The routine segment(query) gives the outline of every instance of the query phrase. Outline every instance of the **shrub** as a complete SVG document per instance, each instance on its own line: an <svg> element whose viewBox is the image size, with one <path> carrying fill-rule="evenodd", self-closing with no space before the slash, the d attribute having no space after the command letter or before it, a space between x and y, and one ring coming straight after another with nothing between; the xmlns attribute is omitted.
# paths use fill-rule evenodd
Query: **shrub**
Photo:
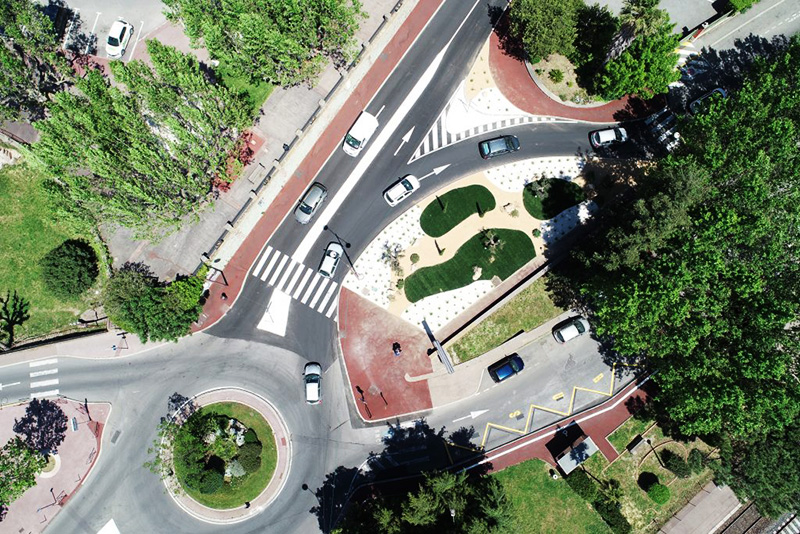
<svg viewBox="0 0 800 534"><path fill-rule="evenodd" d="M416 264L420 260L420 256L416 253L412 253L410 257L410 260L412 264Z"/></svg>
<svg viewBox="0 0 800 534"><path fill-rule="evenodd" d="M257 471L261 466L261 459L259 455L253 456L239 456L238 460L241 465L247 473L252 473Z"/></svg>
<svg viewBox="0 0 800 534"><path fill-rule="evenodd" d="M249 429L245 432L244 437L245 444L246 443L250 443L259 442L260 444L258 437L256 433L253 429Z"/></svg>
<svg viewBox="0 0 800 534"><path fill-rule="evenodd" d="M540 229L537 228L532 231L532 235L535 237L539 237L541 236L541 232Z"/></svg>
<svg viewBox="0 0 800 534"><path fill-rule="evenodd" d="M564 73L559 69L551 69L548 74L549 78L555 83L559 83L563 81L564 75Z"/></svg>
<svg viewBox="0 0 800 534"><path fill-rule="evenodd" d="M44 284L50 292L59 297L73 300L91 287L99 274L98 259L94 250L86 240L70 239L49 252L41 259L40 264L42 271Z"/></svg>
<svg viewBox="0 0 800 534"><path fill-rule="evenodd" d="M631 526L620 510L618 502L602 497L592 503L595 509L615 534L627 534L631 532Z"/></svg>
<svg viewBox="0 0 800 534"><path fill-rule="evenodd" d="M565 479L567 483L575 493L588 502L592 502L596 499L598 491L595 482L581 469L577 469L568 475Z"/></svg>
<svg viewBox="0 0 800 534"><path fill-rule="evenodd" d="M642 472L639 476L637 482L639 486L643 491L647 492L655 485L659 483L659 480L657 475L651 472Z"/></svg>
<svg viewBox="0 0 800 534"><path fill-rule="evenodd" d="M396 287L398 290L402 290L405 284L405 279L401 278L399 278L396 283Z"/></svg>
<svg viewBox="0 0 800 534"><path fill-rule="evenodd" d="M669 450L666 450L660 453L661 460L666 468L680 478L686 478L691 475L691 471L686 461L679 455Z"/></svg>
<svg viewBox="0 0 800 534"><path fill-rule="evenodd" d="M207 469L202 472L198 489L202 494L212 494L221 488L224 483L224 474L214 469Z"/></svg>
<svg viewBox="0 0 800 534"><path fill-rule="evenodd" d="M687 463L691 472L694 473L699 473L704 469L705 459L703 454L700 450L693 448L690 452L688 456Z"/></svg>
<svg viewBox="0 0 800 534"><path fill-rule="evenodd" d="M258 441L254 442L247 442L239 448L238 457L246 457L259 456L262 450L262 446L261 442Z"/></svg>
<svg viewBox="0 0 800 534"><path fill-rule="evenodd" d="M668 487L659 483L655 483L657 484L652 485L647 492L648 496L652 500L659 505L665 504L670 498L670 491Z"/></svg>

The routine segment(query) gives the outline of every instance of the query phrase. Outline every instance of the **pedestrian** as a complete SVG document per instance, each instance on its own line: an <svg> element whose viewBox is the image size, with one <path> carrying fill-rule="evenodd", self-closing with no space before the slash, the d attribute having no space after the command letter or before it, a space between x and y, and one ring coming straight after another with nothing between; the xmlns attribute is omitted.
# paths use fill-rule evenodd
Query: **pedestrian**
<svg viewBox="0 0 800 534"><path fill-rule="evenodd" d="M394 342L392 346L392 348L394 355L399 357L401 355L402 351L401 346L398 342Z"/></svg>
<svg viewBox="0 0 800 534"><path fill-rule="evenodd" d="M226 293L222 292L224 293L221 293L221 300L226 301L228 297L227 297Z"/></svg>

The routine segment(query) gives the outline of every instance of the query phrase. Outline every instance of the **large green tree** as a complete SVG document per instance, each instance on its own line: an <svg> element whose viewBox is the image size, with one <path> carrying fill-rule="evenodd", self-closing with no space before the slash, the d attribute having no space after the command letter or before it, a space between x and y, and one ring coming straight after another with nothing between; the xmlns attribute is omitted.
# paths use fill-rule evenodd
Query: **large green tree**
<svg viewBox="0 0 800 534"><path fill-rule="evenodd" d="M0 118L29 120L43 118L46 103L53 94L62 90L71 80L71 70L66 60L59 53L59 46L53 26L49 18L43 14L41 6L29 0L0 0L0 74Z"/></svg>
<svg viewBox="0 0 800 534"><path fill-rule="evenodd" d="M628 94L651 96L656 93L665 93L668 89L669 84L680 79L680 73L676 68L678 57L676 51L679 41L677 34L672 34L673 24L663 24L652 33L637 37L619 56L607 62L598 76L597 85L598 92L606 99L613 100Z"/></svg>
<svg viewBox="0 0 800 534"><path fill-rule="evenodd" d="M140 61L112 62L111 69L121 86L114 86L94 69L76 83L78 91L58 93L50 107L50 118L35 124L42 134L34 150L66 186L65 190L72 200L97 215L100 220L133 228L140 237L156 237L180 225L184 217L195 214L210 198L213 179L225 179L227 158L242 130L251 120L246 99L211 81L193 57L153 40L147 42L152 69Z"/></svg>
<svg viewBox="0 0 800 534"><path fill-rule="evenodd" d="M14 437L0 449L0 508L4 508L19 497L36 484L36 477L42 470L47 462L46 458L26 445L19 437Z"/></svg>
<svg viewBox="0 0 800 534"><path fill-rule="evenodd" d="M331 60L337 66L343 66L353 58L355 46L354 36L364 15L359 0L251 0L244 2L233 0L163 0L168 20L181 23L194 46L204 45L212 58L220 61L232 72L255 81L263 80L282 86L289 86L312 80L321 70L327 60Z"/></svg>
<svg viewBox="0 0 800 534"><path fill-rule="evenodd" d="M538 61L553 53L569 56L573 53L579 9L583 6L583 0L515 0L512 4L509 14L509 27L510 33L520 39L529 58L534 62Z"/></svg>

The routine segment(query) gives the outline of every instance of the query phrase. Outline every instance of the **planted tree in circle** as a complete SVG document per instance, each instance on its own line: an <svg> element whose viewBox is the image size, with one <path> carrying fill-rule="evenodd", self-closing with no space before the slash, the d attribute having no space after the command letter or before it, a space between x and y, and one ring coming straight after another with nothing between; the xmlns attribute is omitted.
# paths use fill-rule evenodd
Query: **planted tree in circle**
<svg viewBox="0 0 800 534"><path fill-rule="evenodd" d="M55 403L47 399L34 398L28 405L24 416L20 420L15 420L13 431L23 436L25 443L33 449L43 454L57 453L58 446L62 443L65 438L68 420L62 409Z"/></svg>

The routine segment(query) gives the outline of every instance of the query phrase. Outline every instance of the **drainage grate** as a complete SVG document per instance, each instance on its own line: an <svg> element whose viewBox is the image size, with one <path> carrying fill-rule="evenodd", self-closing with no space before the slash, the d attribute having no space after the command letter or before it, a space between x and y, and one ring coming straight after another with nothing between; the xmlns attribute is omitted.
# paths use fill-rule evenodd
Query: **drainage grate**
<svg viewBox="0 0 800 534"><path fill-rule="evenodd" d="M112 444L115 444L119 437L121 433L121 431L117 430L113 435L110 441L111 441Z"/></svg>

